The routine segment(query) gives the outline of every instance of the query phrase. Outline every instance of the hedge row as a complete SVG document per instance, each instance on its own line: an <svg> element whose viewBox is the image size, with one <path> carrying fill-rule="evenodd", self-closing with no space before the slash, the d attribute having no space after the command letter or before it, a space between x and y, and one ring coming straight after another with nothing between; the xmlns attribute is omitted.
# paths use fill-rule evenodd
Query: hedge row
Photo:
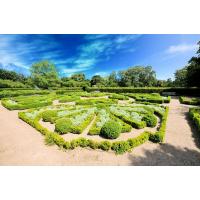
<svg viewBox="0 0 200 200"><path fill-rule="evenodd" d="M48 94L51 92L47 90L1 90L0 93L0 100L1 98L12 97L21 96L34 95L38 94L42 95L44 94Z"/></svg>
<svg viewBox="0 0 200 200"><path fill-rule="evenodd" d="M161 124L158 131L155 133L150 135L150 141L158 143L156 142L163 142L165 137L166 128L166 124L169 110L169 107L166 107L166 111L165 111L164 115L161 115L161 113L157 112L158 116L159 114L161 118Z"/></svg>
<svg viewBox="0 0 200 200"><path fill-rule="evenodd" d="M160 127L158 131L154 134L150 132L145 131L140 135L134 138L131 138L125 141L118 141L114 142L106 141L98 142L93 140L80 137L81 138L74 139L70 141L66 141L58 134L54 132L52 132L40 125L39 121L42 117L42 113L35 117L35 119L31 120L27 117L25 112L19 112L18 115L20 119L21 119L35 128L44 135L45 135L45 142L50 145L55 144L59 146L60 148L65 149L73 149L77 147L89 147L93 149L101 149L105 151L113 150L117 154L122 154L126 152L129 152L134 148L144 143L149 140L155 142L163 142L165 133L167 116L168 114L168 106L165 113L162 117L162 122Z"/></svg>
<svg viewBox="0 0 200 200"><path fill-rule="evenodd" d="M176 88L170 87L167 88L163 87L152 87L144 88L122 87L104 87L98 88L92 87L88 87L87 90L88 92L95 91L105 92L122 93L158 93L162 94L164 92L174 92L178 95L192 95L196 96L200 95L200 88L180 88L174 87Z"/></svg>
<svg viewBox="0 0 200 200"><path fill-rule="evenodd" d="M200 98L196 98L192 97L194 98L180 96L179 99L180 103L184 104L193 105L200 105Z"/></svg>
<svg viewBox="0 0 200 200"><path fill-rule="evenodd" d="M25 112L19 112L18 114L19 118L29 124L41 133L41 134L45 135L45 142L50 145L55 144L59 146L60 148L65 149L73 149L77 147L89 147L93 149L100 149L105 151L109 151L111 149L117 153L115 154L121 154L131 150L135 147L139 146L139 145L144 143L149 140L150 132L145 132L140 135L137 137L129 139L126 141L122 141L112 142L114 143L107 141L97 142L93 140L80 137L81 138L74 139L70 141L66 141L58 134L54 132L52 132L42 126L39 122L42 116L42 112L33 120L31 120L27 117Z"/></svg>
<svg viewBox="0 0 200 200"><path fill-rule="evenodd" d="M192 120L196 126L199 132L200 132L200 108L190 108L189 111L189 115Z"/></svg>

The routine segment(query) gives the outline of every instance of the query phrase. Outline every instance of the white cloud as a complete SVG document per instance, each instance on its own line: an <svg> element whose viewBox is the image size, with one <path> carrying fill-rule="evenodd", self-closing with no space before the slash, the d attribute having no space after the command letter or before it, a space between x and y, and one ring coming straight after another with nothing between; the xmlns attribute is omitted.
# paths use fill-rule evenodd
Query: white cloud
<svg viewBox="0 0 200 200"><path fill-rule="evenodd" d="M177 53L184 53L190 51L196 51L198 46L195 44L181 44L177 45L173 45L169 47L166 51L166 52L170 54Z"/></svg>
<svg viewBox="0 0 200 200"><path fill-rule="evenodd" d="M110 72L106 72L102 71L103 72L96 72L95 75L99 75L103 77L107 76L109 73Z"/></svg>

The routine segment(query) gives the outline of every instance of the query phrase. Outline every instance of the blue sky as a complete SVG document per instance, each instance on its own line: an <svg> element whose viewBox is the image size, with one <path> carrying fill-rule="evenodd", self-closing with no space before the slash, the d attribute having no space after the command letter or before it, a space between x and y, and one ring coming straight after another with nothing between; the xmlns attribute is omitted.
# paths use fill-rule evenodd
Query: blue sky
<svg viewBox="0 0 200 200"><path fill-rule="evenodd" d="M69 76L78 72L84 72L88 78L94 75L100 75L105 76L114 71L122 70L132 66L143 65L145 66L150 65L156 71L158 79L162 79L173 78L173 75L176 69L179 69L186 65L189 59L194 56L197 50L197 43L200 39L200 35L170 35L156 34L152 35L148 34L143 35L125 34L111 34L89 35L83 35L75 34L71 35L67 34L35 35L0 35L0 68L12 70L28 75L30 66L35 62L46 59L52 61L56 66L60 76Z"/></svg>

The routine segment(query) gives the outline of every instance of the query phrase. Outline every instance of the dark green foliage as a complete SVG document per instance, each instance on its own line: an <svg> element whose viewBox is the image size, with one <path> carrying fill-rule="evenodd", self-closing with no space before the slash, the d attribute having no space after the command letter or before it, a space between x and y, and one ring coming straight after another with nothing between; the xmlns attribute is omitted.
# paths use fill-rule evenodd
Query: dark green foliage
<svg viewBox="0 0 200 200"><path fill-rule="evenodd" d="M193 105L200 105L200 98L190 97L184 97L180 96L179 99L180 103L184 104Z"/></svg>
<svg viewBox="0 0 200 200"><path fill-rule="evenodd" d="M145 121L147 126L150 127L155 127L157 123L157 118L152 114L147 114L143 116L142 121Z"/></svg>
<svg viewBox="0 0 200 200"><path fill-rule="evenodd" d="M72 123L69 119L63 118L59 119L56 121L55 127L55 131L61 134L65 134L69 132L71 132L72 128Z"/></svg>
<svg viewBox="0 0 200 200"><path fill-rule="evenodd" d="M0 88L25 88L29 87L24 84L20 82L16 81L8 80L4 80L0 79Z"/></svg>
<svg viewBox="0 0 200 200"><path fill-rule="evenodd" d="M130 150L131 149L128 141L119 141L117 142L113 142L111 149L117 153L115 154L122 154Z"/></svg>
<svg viewBox="0 0 200 200"><path fill-rule="evenodd" d="M195 95L200 95L200 88L192 88L174 87L139 87L135 88L131 87L105 87L97 88L92 87L88 88L88 90L89 92L96 91L112 93L157 93L161 94L164 92L175 92L177 96L178 95L192 95L197 96Z"/></svg>
<svg viewBox="0 0 200 200"><path fill-rule="evenodd" d="M112 120L108 121L103 125L103 126L100 131L100 135L108 139L115 139L120 136L121 130L122 128L120 124L115 121L110 121Z"/></svg>

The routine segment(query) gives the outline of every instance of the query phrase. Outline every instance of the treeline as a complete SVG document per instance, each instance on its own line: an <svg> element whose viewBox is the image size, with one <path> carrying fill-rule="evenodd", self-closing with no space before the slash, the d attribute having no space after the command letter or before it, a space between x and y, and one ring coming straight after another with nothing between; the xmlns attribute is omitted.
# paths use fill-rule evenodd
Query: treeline
<svg viewBox="0 0 200 200"><path fill-rule="evenodd" d="M197 56L193 57L189 60L188 65L182 69L175 71L175 79L173 82L171 79L165 80L158 80L156 77L156 73L151 66L137 66L128 68L128 69L116 72L114 71L109 75L107 77L103 77L99 75L96 75L89 79L86 78L84 73L78 73L74 74L70 77L65 77L59 78L58 73L54 64L48 61L41 61L32 65L30 69L31 74L29 77L25 77L24 75L2 69L0 69L0 88L11 87L28 87L48 89L49 88L72 87L195 87L200 87L200 41L198 42L199 48L197 52Z"/></svg>

